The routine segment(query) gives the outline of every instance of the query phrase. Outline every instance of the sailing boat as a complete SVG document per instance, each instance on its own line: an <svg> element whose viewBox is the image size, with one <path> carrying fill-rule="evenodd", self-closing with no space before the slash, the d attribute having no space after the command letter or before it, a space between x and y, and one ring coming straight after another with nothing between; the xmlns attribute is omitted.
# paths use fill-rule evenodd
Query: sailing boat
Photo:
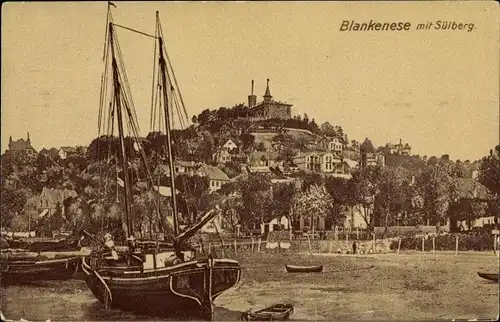
<svg viewBox="0 0 500 322"><path fill-rule="evenodd" d="M111 254L109 249L100 251L96 250L82 260L82 268L86 284L103 305L121 309L178 316L190 312L198 312L203 319L212 320L214 312L214 300L225 291L237 284L240 279L241 269L237 260L225 259L216 259L211 256L204 258L198 257L195 250L187 246L188 239L192 237L207 223L217 215L217 210L208 211L197 223L180 234L179 229L171 138L170 137L171 115L168 92L174 88L165 57L169 61L163 40L158 12L156 12L157 27L154 39L158 41L159 55L159 64L158 75L161 83L166 135L171 187L171 202L173 221L173 230L170 242L146 241L140 242L141 252L128 257L119 255L115 252ZM107 42L107 56L105 60L111 64L112 82L112 105L117 117L121 164L123 175L127 236L134 236L131 208L132 196L124 138L123 113L131 119L134 113L130 110L130 93L123 88L128 84L122 61L118 61L121 56L115 27L120 26L113 23L108 5ZM129 125L134 130L134 124L132 120Z"/></svg>

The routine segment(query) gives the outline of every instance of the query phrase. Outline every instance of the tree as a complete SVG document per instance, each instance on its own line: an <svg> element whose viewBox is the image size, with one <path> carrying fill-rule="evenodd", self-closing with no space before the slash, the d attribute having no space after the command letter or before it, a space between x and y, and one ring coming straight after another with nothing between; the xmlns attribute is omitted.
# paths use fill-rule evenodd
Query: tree
<svg viewBox="0 0 500 322"><path fill-rule="evenodd" d="M27 201L29 196L29 192L25 189L16 189L2 186L1 196L3 201L0 203L1 215L0 221L2 227L10 227L13 218L18 216L22 212L25 205Z"/></svg>
<svg viewBox="0 0 500 322"><path fill-rule="evenodd" d="M272 208L274 213L279 216L284 216L289 217L290 213L290 206L293 200L295 193L295 184L280 184L273 187L273 198L272 202L273 202Z"/></svg>
<svg viewBox="0 0 500 322"><path fill-rule="evenodd" d="M254 145L255 141L255 136L252 135L247 133L243 133L239 138L243 144L243 149L245 150L249 149Z"/></svg>
<svg viewBox="0 0 500 322"><path fill-rule="evenodd" d="M313 184L306 191L296 194L293 203L293 210L294 218L301 215L303 216L310 217L312 224L313 235L316 227L316 221L320 218L326 218L327 214L331 211L334 201L330 194L327 191L324 185Z"/></svg>
<svg viewBox="0 0 500 322"><path fill-rule="evenodd" d="M397 224L400 217L408 204L406 201L410 198L409 191L410 176L407 170L401 167L385 167L383 169L378 187L379 192L375 201L384 219L385 235L389 224L393 225Z"/></svg>
<svg viewBox="0 0 500 322"><path fill-rule="evenodd" d="M318 173L306 173L302 178L302 191L306 191L307 190L313 185L320 185L320 186L324 184L324 180L322 176Z"/></svg>
<svg viewBox="0 0 500 322"><path fill-rule="evenodd" d="M263 223L270 219L272 219L273 215L271 207L272 207L271 181L267 175L258 173L253 173L248 176L248 178L240 182L241 192L244 209L243 216L241 216L242 225L248 226L258 220Z"/></svg>
<svg viewBox="0 0 500 322"><path fill-rule="evenodd" d="M497 145L494 150L490 150L490 154L487 156L482 158L479 164L479 173L478 180L494 194L498 197L500 194L500 145Z"/></svg>
<svg viewBox="0 0 500 322"><path fill-rule="evenodd" d="M232 178L237 176L242 173L242 170L240 164L236 162L232 161L225 163L222 168L223 171L227 174L229 178Z"/></svg>
<svg viewBox="0 0 500 322"><path fill-rule="evenodd" d="M328 122L324 122L320 127L320 133L323 135L331 137L335 136L336 132L334 127Z"/></svg>
<svg viewBox="0 0 500 322"><path fill-rule="evenodd" d="M382 168L377 166L378 167L366 167L354 172L353 174L352 181L353 200L350 202L360 205L360 212L367 225L368 229L373 230L374 224L372 208L374 207L375 198L379 192L378 186L381 180Z"/></svg>
<svg viewBox="0 0 500 322"><path fill-rule="evenodd" d="M423 198L423 206L422 210L424 214L427 225L431 222L439 225L447 220L447 210L450 203L455 200L457 191L456 182L445 166L438 164L434 165L428 165L417 178L416 183L418 194Z"/></svg>

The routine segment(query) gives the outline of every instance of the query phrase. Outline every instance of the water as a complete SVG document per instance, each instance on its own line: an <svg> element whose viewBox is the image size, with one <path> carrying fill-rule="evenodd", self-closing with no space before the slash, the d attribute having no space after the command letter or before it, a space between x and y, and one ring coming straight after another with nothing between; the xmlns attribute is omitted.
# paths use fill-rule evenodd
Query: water
<svg viewBox="0 0 500 322"><path fill-rule="evenodd" d="M120 321L143 320L153 321L156 320L176 320L171 318L138 315L130 312L112 309L105 309L101 304L88 289L83 280L68 280L64 281L35 281L28 284L2 286L0 299L2 312L7 319L18 320L22 318L31 321L45 321L49 319L53 321L87 320L88 321ZM218 306L216 302L215 317L216 320L223 320L230 321L239 320L241 312L229 310ZM195 320L196 318L189 318L188 319Z"/></svg>

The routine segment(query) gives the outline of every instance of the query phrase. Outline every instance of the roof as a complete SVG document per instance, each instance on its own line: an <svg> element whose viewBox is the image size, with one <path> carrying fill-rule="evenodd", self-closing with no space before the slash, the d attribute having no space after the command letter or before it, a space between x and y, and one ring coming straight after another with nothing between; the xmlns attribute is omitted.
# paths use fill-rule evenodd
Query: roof
<svg viewBox="0 0 500 322"><path fill-rule="evenodd" d="M21 138L21 139L14 141L9 142L9 150L12 151L31 150L36 150L31 146L30 141L26 140L25 140Z"/></svg>
<svg viewBox="0 0 500 322"><path fill-rule="evenodd" d="M235 142L233 140L229 139L224 143L223 147L224 146L225 146L229 144L231 144L237 146Z"/></svg>
<svg viewBox="0 0 500 322"><path fill-rule="evenodd" d="M458 194L459 198L468 199L472 199L479 198L477 199L487 200L492 198L492 197L487 188L483 185L477 181L471 178L456 178Z"/></svg>
<svg viewBox="0 0 500 322"><path fill-rule="evenodd" d="M43 188L43 189L40 195L39 200L45 200L49 201L50 204L56 204L57 202L61 203L66 199L72 197L76 197L77 195L76 190L61 189Z"/></svg>
<svg viewBox="0 0 500 322"><path fill-rule="evenodd" d="M204 164L203 163L197 171L197 173L201 174L202 173L206 175L211 180L226 181L230 181L230 179L222 170L217 167L210 165Z"/></svg>
<svg viewBox="0 0 500 322"><path fill-rule="evenodd" d="M325 151L307 150L303 150L305 151L301 151L293 157L294 159L299 158L304 158L310 155L315 154L319 156L323 156L326 154L330 154L335 158L340 158L338 155L329 151Z"/></svg>
<svg viewBox="0 0 500 322"><path fill-rule="evenodd" d="M271 105L277 105L292 106L292 104L285 103L280 101L276 101L276 100L271 99L268 101L262 101L260 102L249 110L252 110L250 111L258 109L264 106Z"/></svg>
<svg viewBox="0 0 500 322"><path fill-rule="evenodd" d="M344 161L349 167L354 168L358 166L358 162L347 158L345 158Z"/></svg>
<svg viewBox="0 0 500 322"><path fill-rule="evenodd" d="M67 153L76 153L77 150L76 147L66 146L67 147L62 147L58 150L62 151L61 150Z"/></svg>
<svg viewBox="0 0 500 322"><path fill-rule="evenodd" d="M174 164L175 166L179 166L189 168L198 168L200 165L200 163L194 161L176 160L175 159ZM155 176L156 175L168 173L170 172L168 164L159 164L154 171Z"/></svg>
<svg viewBox="0 0 500 322"><path fill-rule="evenodd" d="M269 79L267 79L267 83L265 92L264 97L272 97L271 93L270 92L269 83Z"/></svg>

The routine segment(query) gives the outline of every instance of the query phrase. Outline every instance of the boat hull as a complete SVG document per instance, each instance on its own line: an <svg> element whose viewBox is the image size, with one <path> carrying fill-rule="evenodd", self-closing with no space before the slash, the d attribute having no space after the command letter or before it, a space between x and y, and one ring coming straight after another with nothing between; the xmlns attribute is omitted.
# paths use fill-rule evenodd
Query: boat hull
<svg viewBox="0 0 500 322"><path fill-rule="evenodd" d="M10 284L34 280L59 280L70 279L74 277L78 271L81 261L81 257L73 257L69 258L49 260L4 260L0 262L0 274L2 283Z"/></svg>
<svg viewBox="0 0 500 322"><path fill-rule="evenodd" d="M241 320L246 321L277 321L288 320L293 313L294 309L293 305L289 304L277 304L272 306L255 312L250 312L252 311L242 313Z"/></svg>
<svg viewBox="0 0 500 322"><path fill-rule="evenodd" d="M286 271L290 273L317 273L322 272L323 268L323 266L300 266L290 265L286 265Z"/></svg>
<svg viewBox="0 0 500 322"><path fill-rule="evenodd" d="M488 280L497 282L499 281L500 273L485 273L479 272L476 274L481 277Z"/></svg>
<svg viewBox="0 0 500 322"><path fill-rule="evenodd" d="M205 261L193 261L169 267L139 271L127 271L122 268L99 268L93 269L89 259L83 258L82 263L82 269L86 284L99 301L106 307L110 307L153 315L170 316L184 316L187 312L196 314L207 320L211 320L213 315L213 300L228 289L236 285L240 279L241 270L238 262L231 260L212 259Z"/></svg>

